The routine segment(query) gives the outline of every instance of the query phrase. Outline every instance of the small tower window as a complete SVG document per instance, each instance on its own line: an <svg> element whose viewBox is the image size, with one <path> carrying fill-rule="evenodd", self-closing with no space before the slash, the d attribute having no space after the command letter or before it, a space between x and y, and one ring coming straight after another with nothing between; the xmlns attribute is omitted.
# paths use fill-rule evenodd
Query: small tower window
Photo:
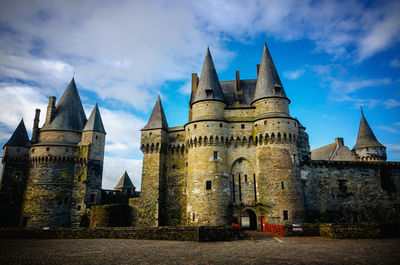
<svg viewBox="0 0 400 265"><path fill-rule="evenodd" d="M241 124L241 129L244 129L245 127L245 125L243 124Z"/></svg>
<svg viewBox="0 0 400 265"><path fill-rule="evenodd" d="M177 167L176 163L175 165L174 163L172 166L172 169L176 169Z"/></svg>
<svg viewBox="0 0 400 265"><path fill-rule="evenodd" d="M152 133L150 131L149 136L152 136Z"/></svg>
<svg viewBox="0 0 400 265"><path fill-rule="evenodd" d="M93 203L94 203L95 199L95 194L91 194L90 197L90 202Z"/></svg>
<svg viewBox="0 0 400 265"><path fill-rule="evenodd" d="M77 211L80 211L81 209L81 205L77 205Z"/></svg>
<svg viewBox="0 0 400 265"><path fill-rule="evenodd" d="M216 151L214 151L214 160L218 159L218 152Z"/></svg>
<svg viewBox="0 0 400 265"><path fill-rule="evenodd" d="M281 189L284 190L285 189L285 185L284 181L281 181Z"/></svg>
<svg viewBox="0 0 400 265"><path fill-rule="evenodd" d="M247 175L244 175L244 181L247 182L248 180L247 179Z"/></svg>
<svg viewBox="0 0 400 265"><path fill-rule="evenodd" d="M264 121L264 125L267 125L267 121Z"/></svg>
<svg viewBox="0 0 400 265"><path fill-rule="evenodd" d="M206 190L211 190L212 186L212 184L211 180L207 180L206 183Z"/></svg>
<svg viewBox="0 0 400 265"><path fill-rule="evenodd" d="M284 220L288 220L288 210L283 210L283 218Z"/></svg>
<svg viewBox="0 0 400 265"><path fill-rule="evenodd" d="M206 94L207 98L209 98L213 96L213 94L212 90L206 90Z"/></svg>
<svg viewBox="0 0 400 265"><path fill-rule="evenodd" d="M197 124L195 124L194 127L195 130L197 128Z"/></svg>
<svg viewBox="0 0 400 265"><path fill-rule="evenodd" d="M366 151L369 152L369 147L366 147Z"/></svg>
<svg viewBox="0 0 400 265"><path fill-rule="evenodd" d="M48 147L47 146L46 151L50 151L50 148Z"/></svg>
<svg viewBox="0 0 400 265"><path fill-rule="evenodd" d="M95 138L96 138L97 141L98 139L98 135L97 134Z"/></svg>
<svg viewBox="0 0 400 265"><path fill-rule="evenodd" d="M192 213L192 220L195 221L195 213Z"/></svg>
<svg viewBox="0 0 400 265"><path fill-rule="evenodd" d="M67 152L69 152L69 148L67 148L69 147L65 148L65 152L69 153Z"/></svg>
<svg viewBox="0 0 400 265"><path fill-rule="evenodd" d="M31 152L34 153L35 149L33 148Z"/></svg>
<svg viewBox="0 0 400 265"><path fill-rule="evenodd" d="M221 129L223 126L221 122L220 125Z"/></svg>

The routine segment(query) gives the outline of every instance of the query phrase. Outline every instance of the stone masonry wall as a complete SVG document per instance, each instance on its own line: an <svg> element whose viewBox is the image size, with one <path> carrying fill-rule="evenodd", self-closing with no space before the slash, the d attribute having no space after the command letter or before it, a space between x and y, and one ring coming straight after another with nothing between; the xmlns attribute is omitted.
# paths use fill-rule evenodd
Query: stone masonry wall
<svg viewBox="0 0 400 265"><path fill-rule="evenodd" d="M350 162L328 161L312 161L302 167L301 173L305 196L305 200L308 222L339 222L343 223L364 222L395 223L400 221L400 163L396 162Z"/></svg>

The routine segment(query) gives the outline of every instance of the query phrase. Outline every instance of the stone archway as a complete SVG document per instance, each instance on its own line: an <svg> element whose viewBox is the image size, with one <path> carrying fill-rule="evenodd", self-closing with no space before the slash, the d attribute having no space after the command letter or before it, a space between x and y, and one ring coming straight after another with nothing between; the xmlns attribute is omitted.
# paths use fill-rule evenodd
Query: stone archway
<svg viewBox="0 0 400 265"><path fill-rule="evenodd" d="M246 209L246 210L242 212L241 221L241 225L242 229L253 230L257 230L257 217L254 211L250 209Z"/></svg>

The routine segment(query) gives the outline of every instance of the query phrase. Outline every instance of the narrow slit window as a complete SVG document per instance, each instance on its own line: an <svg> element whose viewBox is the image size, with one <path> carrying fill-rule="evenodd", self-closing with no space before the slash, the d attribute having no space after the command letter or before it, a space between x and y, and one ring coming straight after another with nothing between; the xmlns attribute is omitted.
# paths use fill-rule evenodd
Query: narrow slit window
<svg viewBox="0 0 400 265"><path fill-rule="evenodd" d="M212 186L212 184L211 180L207 180L209 181L206 181L206 190L211 190Z"/></svg>
<svg viewBox="0 0 400 265"><path fill-rule="evenodd" d="M281 181L281 189L284 190L285 189L285 185L284 181Z"/></svg>
<svg viewBox="0 0 400 265"><path fill-rule="evenodd" d="M214 151L214 160L218 159L218 152L216 151Z"/></svg>
<svg viewBox="0 0 400 265"><path fill-rule="evenodd" d="M289 211L285 210L283 212L283 218L284 220L288 220L288 212Z"/></svg>
<svg viewBox="0 0 400 265"><path fill-rule="evenodd" d="M244 181L247 182L247 175L244 175Z"/></svg>

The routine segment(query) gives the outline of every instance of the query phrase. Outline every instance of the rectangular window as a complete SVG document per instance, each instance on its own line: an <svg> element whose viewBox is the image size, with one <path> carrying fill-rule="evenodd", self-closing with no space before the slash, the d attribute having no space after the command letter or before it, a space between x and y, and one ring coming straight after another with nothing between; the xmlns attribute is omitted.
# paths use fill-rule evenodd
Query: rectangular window
<svg viewBox="0 0 400 265"><path fill-rule="evenodd" d="M284 220L288 220L288 211L287 210L283 210L283 218Z"/></svg>
<svg viewBox="0 0 400 265"><path fill-rule="evenodd" d="M244 175L244 181L247 182L247 175Z"/></svg>
<svg viewBox="0 0 400 265"><path fill-rule="evenodd" d="M195 213L192 213L192 220L195 221Z"/></svg>
<svg viewBox="0 0 400 265"><path fill-rule="evenodd" d="M77 211L80 211L81 209L81 205L77 205Z"/></svg>
<svg viewBox="0 0 400 265"><path fill-rule="evenodd" d="M245 125L243 124L241 124L241 129L244 129L245 127Z"/></svg>
<svg viewBox="0 0 400 265"><path fill-rule="evenodd" d="M281 189L284 190L285 188L285 186L284 181L281 181Z"/></svg>
<svg viewBox="0 0 400 265"><path fill-rule="evenodd" d="M214 160L218 159L218 152L216 151L214 151Z"/></svg>
<svg viewBox="0 0 400 265"><path fill-rule="evenodd" d="M69 148L65 148L65 152L69 152Z"/></svg>
<svg viewBox="0 0 400 265"><path fill-rule="evenodd" d="M194 127L195 130L197 128L197 124L195 124Z"/></svg>
<svg viewBox="0 0 400 265"><path fill-rule="evenodd" d="M207 180L209 181L206 181L206 190L211 190L212 186L212 184L211 180Z"/></svg>

